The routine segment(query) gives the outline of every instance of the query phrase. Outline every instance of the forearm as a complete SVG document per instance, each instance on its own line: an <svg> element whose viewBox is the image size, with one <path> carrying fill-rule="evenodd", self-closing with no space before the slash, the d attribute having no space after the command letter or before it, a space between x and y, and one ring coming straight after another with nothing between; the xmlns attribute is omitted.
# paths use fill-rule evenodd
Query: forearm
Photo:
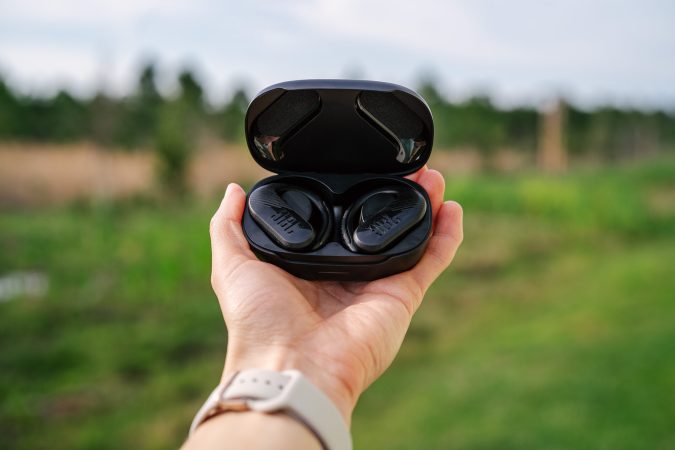
<svg viewBox="0 0 675 450"><path fill-rule="evenodd" d="M253 450L261 449L290 450L320 450L321 446L318 440L311 431L298 421L284 414L268 414L248 411L250 412L230 412L221 414L209 420L201 425L183 446L183 450L204 450L227 449L236 450L240 449Z"/></svg>

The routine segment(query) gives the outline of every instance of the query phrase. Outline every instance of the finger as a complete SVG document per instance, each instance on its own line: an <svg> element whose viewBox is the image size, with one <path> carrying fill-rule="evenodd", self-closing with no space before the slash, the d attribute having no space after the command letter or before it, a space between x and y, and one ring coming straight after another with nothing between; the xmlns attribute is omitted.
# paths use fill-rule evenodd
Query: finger
<svg viewBox="0 0 675 450"><path fill-rule="evenodd" d="M460 205L455 202L449 201L441 204L435 222L435 228L423 257L414 268L408 271L375 281L375 291L381 290L398 293L393 295L401 299L411 315L415 312L421 303L425 292L431 284L451 262L463 238L462 225L462 210Z"/></svg>
<svg viewBox="0 0 675 450"><path fill-rule="evenodd" d="M230 183L227 188L223 199L218 209L211 220L210 229L212 249L212 254L214 267L224 267L230 262L241 257L251 258L253 255L243 234L241 226L241 221L245 205L246 194L240 186L234 183Z"/></svg>
<svg viewBox="0 0 675 450"><path fill-rule="evenodd" d="M408 272L418 285L421 291L425 292L431 284L448 266L452 261L463 239L463 212L461 207L457 202L447 201L440 206L433 232L426 250L421 260L413 269Z"/></svg>
<svg viewBox="0 0 675 450"><path fill-rule="evenodd" d="M441 173L435 170L431 169L421 174L417 182L425 189L429 196L432 210L432 218L435 220L442 203L445 190L445 181Z"/></svg>
<svg viewBox="0 0 675 450"><path fill-rule="evenodd" d="M405 177L406 178L412 181L417 182L421 175L427 171L428 167L425 163L425 165L415 172Z"/></svg>

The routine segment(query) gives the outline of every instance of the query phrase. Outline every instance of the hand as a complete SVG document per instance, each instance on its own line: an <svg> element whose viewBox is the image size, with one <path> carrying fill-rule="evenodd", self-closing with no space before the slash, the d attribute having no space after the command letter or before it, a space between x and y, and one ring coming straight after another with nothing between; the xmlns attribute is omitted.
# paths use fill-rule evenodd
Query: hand
<svg viewBox="0 0 675 450"><path fill-rule="evenodd" d="M443 202L444 180L439 172L425 168L408 177L426 189L431 200L434 228L427 250L418 264L412 270L370 282L312 282L300 279L271 264L259 261L249 248L240 226L245 204L245 192L236 184L229 185L220 207L211 221L212 259L212 285L218 298L228 331L228 344L224 378L235 371L251 368L264 368L276 370L297 369L332 399L348 423L359 395L390 365L399 349L413 315L419 306L428 287L452 260L462 240L462 209L456 202Z"/></svg>

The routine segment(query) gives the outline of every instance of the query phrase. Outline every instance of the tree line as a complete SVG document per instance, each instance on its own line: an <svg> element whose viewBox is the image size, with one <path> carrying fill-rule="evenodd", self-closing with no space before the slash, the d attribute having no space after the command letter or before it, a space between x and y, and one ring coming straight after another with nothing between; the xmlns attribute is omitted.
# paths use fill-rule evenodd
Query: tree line
<svg viewBox="0 0 675 450"><path fill-rule="evenodd" d="M104 146L129 149L156 148L166 162L166 177L173 177L172 172L182 165L197 137L207 134L233 142L243 142L243 119L249 99L244 89L236 89L229 101L215 107L206 100L204 90L197 78L190 70L184 70L177 77L178 92L173 96L163 95L157 87L156 68L147 64L140 72L135 88L127 97L113 97L100 92L89 99L78 98L63 90L50 97L36 97L16 93L0 78L0 140L60 143L87 140ZM487 154L501 148L533 153L536 148L539 134L540 112L534 107L519 107L508 110L497 108L488 96L474 96L461 102L448 100L440 94L433 82L425 81L418 88L433 111L436 131L435 144L438 148L470 147ZM571 155L585 155L607 159L613 159L675 149L675 115L671 112L624 109L608 106L587 110L565 104L565 144Z"/></svg>
<svg viewBox="0 0 675 450"><path fill-rule="evenodd" d="M564 136L565 146L572 156L585 156L609 160L675 150L675 111L649 111L608 106L600 106L591 110L584 110L560 99L564 113ZM431 106L436 126L436 141L442 147L466 146L488 153L500 148L507 148L528 152L535 152L538 144L542 113L533 107L519 107L507 110L497 108L488 96L475 96L461 102L450 102L439 94L433 83L426 82L418 89Z"/></svg>

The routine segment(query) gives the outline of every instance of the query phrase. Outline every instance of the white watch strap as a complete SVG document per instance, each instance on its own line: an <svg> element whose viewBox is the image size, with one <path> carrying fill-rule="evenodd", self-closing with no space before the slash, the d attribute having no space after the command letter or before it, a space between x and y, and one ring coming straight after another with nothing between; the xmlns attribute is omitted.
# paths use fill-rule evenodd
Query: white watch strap
<svg viewBox="0 0 675 450"><path fill-rule="evenodd" d="M326 450L352 450L351 437L347 426L338 410L326 395L307 380L299 371L291 370L280 372L258 369L249 369L234 374L227 382L216 387L195 417L190 428L190 435L203 422L216 412L235 409L236 400L241 400L238 406L245 405L244 409L263 412L283 411L301 421L313 431Z"/></svg>

